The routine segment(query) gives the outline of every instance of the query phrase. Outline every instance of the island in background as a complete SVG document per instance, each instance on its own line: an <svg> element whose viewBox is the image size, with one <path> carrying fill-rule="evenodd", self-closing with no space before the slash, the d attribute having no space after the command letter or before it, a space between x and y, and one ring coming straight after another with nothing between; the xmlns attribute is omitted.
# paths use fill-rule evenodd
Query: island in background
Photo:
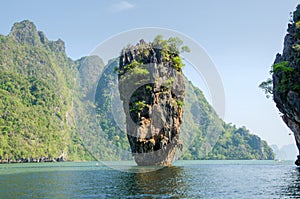
<svg viewBox="0 0 300 199"><path fill-rule="evenodd" d="M76 161L101 159L102 160L123 160L119 152L123 150L130 150L127 135L117 128L111 113L111 98L106 91L118 77L114 70L115 66L119 66L118 60L111 60L105 68L106 77L98 79L104 64L98 56L88 56L74 61L66 55L64 42L60 39L56 41L49 41L42 31L38 31L32 22L26 20L14 24L8 36L0 35L0 143L0 162L19 162L19 160L29 160L44 158L48 160L54 160L64 155L64 160ZM180 158L189 160L194 159L274 159L274 153L267 143L249 132L245 127L238 128L232 124L228 124L221 120L206 100L202 92L185 78L186 97L184 103L184 114L191 118L183 123L182 128L191 133L189 137L191 141ZM97 116L99 124L105 135L104 139L117 147L117 151L100 144L93 146L98 153L93 155L87 150L78 131L78 127L75 122L74 106L81 104L80 100L90 95L90 90L97 86L96 98ZM206 135L216 129L221 132L215 145L210 145ZM82 80L80 84L85 85L79 92L74 90L78 73L80 78L90 73L91 78Z"/></svg>

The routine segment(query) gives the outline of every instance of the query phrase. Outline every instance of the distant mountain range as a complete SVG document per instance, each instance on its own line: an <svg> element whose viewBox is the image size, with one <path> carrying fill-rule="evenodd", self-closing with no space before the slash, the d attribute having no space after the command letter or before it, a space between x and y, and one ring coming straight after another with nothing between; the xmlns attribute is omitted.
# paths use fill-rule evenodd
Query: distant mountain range
<svg viewBox="0 0 300 199"><path fill-rule="evenodd" d="M275 154L275 159L282 160L295 160L298 154L298 152L297 148L295 144L288 144L290 145L285 145L280 148L276 145L270 145L270 146L273 150Z"/></svg>

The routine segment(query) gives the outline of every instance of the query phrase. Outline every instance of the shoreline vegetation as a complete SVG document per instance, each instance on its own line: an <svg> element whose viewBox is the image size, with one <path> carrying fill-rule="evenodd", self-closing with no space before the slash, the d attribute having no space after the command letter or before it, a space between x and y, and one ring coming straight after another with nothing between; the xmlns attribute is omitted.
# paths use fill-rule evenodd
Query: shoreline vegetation
<svg viewBox="0 0 300 199"><path fill-rule="evenodd" d="M12 159L4 159L0 160L0 164L7 164L24 163L35 163L52 162L67 162L63 160L61 160L58 158L51 159L44 157L40 157L42 158L28 158Z"/></svg>
<svg viewBox="0 0 300 199"><path fill-rule="evenodd" d="M8 161L6 160L8 159L2 160L0 160L0 165L11 164L28 164L32 163L36 164L41 163L89 163L95 163L96 166L99 166L101 162L107 162L112 163L110 162L123 163L127 163L124 165L132 164L130 163L135 163L134 160L130 160L110 161L105 161L95 160L91 161L87 160L65 160L49 159L29 158L29 162L28 159L19 159ZM191 161L195 163L196 164L203 164L209 162L209 164L234 164L236 161L239 165L241 163L239 162L250 163L254 163L259 161L264 162L284 163L294 162L294 160L280 160L276 159L272 160L267 160L247 159L238 159L240 160L232 159L228 159L224 160L214 159L204 160L206 159L189 160L185 160L179 159L181 160L175 160L172 165L173 166L182 166L181 162ZM178 165L175 163L179 163ZM139 165L134 165L137 166Z"/></svg>
<svg viewBox="0 0 300 199"><path fill-rule="evenodd" d="M27 158L11 158L7 157L3 159L2 155L1 157L0 155L0 164L20 163L34 163L51 162L66 162L70 160L67 160L67 153L66 155L63 151L62 154L58 157L54 158L44 157L43 156L36 158L29 157ZM72 161L71 161L70 162L74 162Z"/></svg>

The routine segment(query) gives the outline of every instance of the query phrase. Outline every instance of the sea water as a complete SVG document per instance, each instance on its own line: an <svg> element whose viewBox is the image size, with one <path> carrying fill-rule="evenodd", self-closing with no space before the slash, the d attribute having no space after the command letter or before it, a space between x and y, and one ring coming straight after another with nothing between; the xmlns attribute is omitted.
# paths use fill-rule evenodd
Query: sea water
<svg viewBox="0 0 300 199"><path fill-rule="evenodd" d="M12 164L4 164L0 165L0 198L300 198L300 169L293 165L292 161L283 162L269 161L250 160L248 161L176 161L172 167L167 167L155 170L151 172L144 172L146 168L137 166L132 162L120 162L116 163L120 168L124 165L136 172L123 172L119 170L113 169L100 162L90 162L40 163Z"/></svg>

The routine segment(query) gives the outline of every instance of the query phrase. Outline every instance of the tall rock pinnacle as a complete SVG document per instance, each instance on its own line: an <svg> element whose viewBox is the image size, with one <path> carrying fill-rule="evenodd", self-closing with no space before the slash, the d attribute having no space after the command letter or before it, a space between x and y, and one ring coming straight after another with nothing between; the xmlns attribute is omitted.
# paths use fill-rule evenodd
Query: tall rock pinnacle
<svg viewBox="0 0 300 199"><path fill-rule="evenodd" d="M282 114L282 119L287 125L294 133L295 139L300 152L300 5L298 5L296 10L293 14L293 18L288 26L288 32L284 40L284 48L282 54L277 54L272 70L273 74L273 97L277 107ZM300 156L298 156L298 159L295 163L300 167Z"/></svg>
<svg viewBox="0 0 300 199"><path fill-rule="evenodd" d="M146 43L143 39L136 46L130 46L122 50L118 72L120 97L123 102L123 107L126 115L127 135L131 148L132 153L138 165L159 165L164 166L171 165L175 155L176 147L181 147L180 134L180 126L182 122L182 108L185 95L185 90L183 76L181 69L183 65L176 45L180 44L178 38L171 38L167 41L157 36L153 43Z"/></svg>

